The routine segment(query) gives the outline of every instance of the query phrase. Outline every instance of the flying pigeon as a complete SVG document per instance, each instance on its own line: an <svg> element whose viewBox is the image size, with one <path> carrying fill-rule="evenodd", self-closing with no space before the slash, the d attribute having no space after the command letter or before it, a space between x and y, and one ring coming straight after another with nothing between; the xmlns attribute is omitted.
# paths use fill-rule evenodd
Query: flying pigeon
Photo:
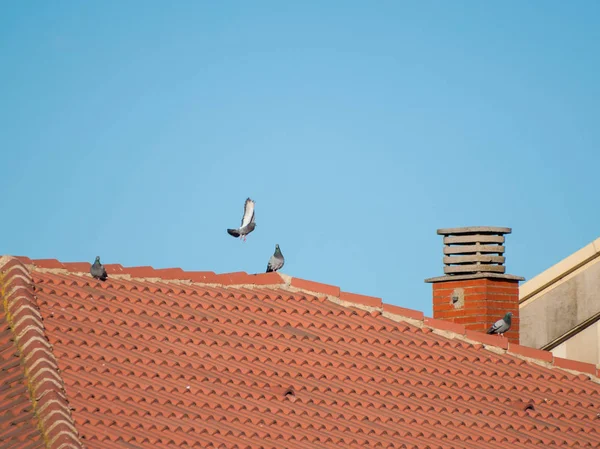
<svg viewBox="0 0 600 449"><path fill-rule="evenodd" d="M501 336L511 328L511 322L512 312L508 312L503 318L497 321L488 329L487 334L498 334Z"/></svg>
<svg viewBox="0 0 600 449"><path fill-rule="evenodd" d="M104 282L107 278L107 273L104 267L100 262L100 258L101 257L97 256L94 263L91 267L90 270L90 274L91 274L93 278L98 279Z"/></svg>
<svg viewBox="0 0 600 449"><path fill-rule="evenodd" d="M247 198L245 202L243 218L242 217L241 226L237 229L227 229L227 231L231 236L235 237L239 237L246 241L246 236L254 230L256 226L255 222L254 211L255 202L249 198Z"/></svg>
<svg viewBox="0 0 600 449"><path fill-rule="evenodd" d="M281 252L280 248L278 244L276 244L275 251L271 257L268 263L267 267L266 272L275 272L282 268L284 264L284 257Z"/></svg>

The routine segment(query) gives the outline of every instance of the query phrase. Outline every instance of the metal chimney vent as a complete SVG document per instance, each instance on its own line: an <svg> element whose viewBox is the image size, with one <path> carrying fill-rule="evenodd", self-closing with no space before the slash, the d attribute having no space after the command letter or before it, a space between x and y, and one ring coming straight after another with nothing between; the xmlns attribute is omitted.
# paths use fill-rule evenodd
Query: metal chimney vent
<svg viewBox="0 0 600 449"><path fill-rule="evenodd" d="M465 227L457 228L437 229L437 235L443 235L444 250L444 273L449 276L486 273L505 274L505 269L504 245L505 239L504 235L512 232L512 228L500 227Z"/></svg>

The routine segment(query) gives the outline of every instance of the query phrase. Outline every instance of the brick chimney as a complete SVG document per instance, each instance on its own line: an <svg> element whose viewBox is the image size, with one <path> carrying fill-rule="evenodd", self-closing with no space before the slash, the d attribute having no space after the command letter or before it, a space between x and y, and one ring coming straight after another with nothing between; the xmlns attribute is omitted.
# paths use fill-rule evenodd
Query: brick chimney
<svg viewBox="0 0 600 449"><path fill-rule="evenodd" d="M504 335L511 342L519 344L519 284L524 278L505 273L504 235L512 232L511 228L497 227L465 227L459 228L438 229L437 234L443 236L443 247L444 276L429 278L424 281L433 284L433 318L463 324L467 329L486 332L489 327L508 312L513 312L511 330Z"/></svg>

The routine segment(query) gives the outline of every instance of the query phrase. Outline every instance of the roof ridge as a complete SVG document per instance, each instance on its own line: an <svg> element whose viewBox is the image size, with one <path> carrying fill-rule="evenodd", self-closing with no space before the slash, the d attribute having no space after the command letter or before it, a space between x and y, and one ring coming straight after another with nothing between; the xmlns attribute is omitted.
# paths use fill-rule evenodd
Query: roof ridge
<svg viewBox="0 0 600 449"><path fill-rule="evenodd" d="M19 259L4 255L0 260L0 296L6 315L23 368L34 412L37 417L41 434L47 448L74 449L83 447L70 412L65 393L64 382L58 371L58 366L46 336L44 327L33 292L33 285L30 272Z"/></svg>
<svg viewBox="0 0 600 449"><path fill-rule="evenodd" d="M180 268L167 268L157 269L150 266L144 266L124 267L120 264L105 264L104 266L109 276L128 276L140 279L160 279L164 281L186 281L224 286L231 285L260 285L260 286L285 284L284 275L277 272L250 274L242 271L217 274L211 271L186 271ZM89 274L91 264L87 262L61 262L55 259L32 259L22 256L14 256L24 264L33 266L35 270L57 272L64 269L68 272Z"/></svg>
<svg viewBox="0 0 600 449"><path fill-rule="evenodd" d="M383 302L381 298L357 294L343 291L338 287L295 278L291 278L291 290L298 290L316 295L325 294L328 300L345 307L354 307L370 312L379 312L385 317L397 321L403 321L421 328L427 328L439 335L452 339L456 339L473 344L481 344L483 348L499 354L506 354L550 368L558 368L577 375L585 375L595 382L600 384L600 367L591 363L581 362L554 356L551 352L512 343L500 336L495 337L476 331L466 329L464 325L442 320L426 317L423 312L394 305ZM333 292L338 292L336 296Z"/></svg>
<svg viewBox="0 0 600 449"><path fill-rule="evenodd" d="M505 354L514 356L520 359L530 361L542 366L561 369L577 375L585 375L595 382L600 384L600 366L590 363L567 359L555 356L549 351L524 346L510 342L506 339L499 336L492 336L477 331L466 329L465 325L427 317L422 312L393 305L382 302L380 307L365 304L364 298L373 298L341 292L342 297L335 302L346 307L356 307L371 312L375 311L394 321L404 321L421 328L427 328L439 335L452 339L457 339L468 343L482 345L486 349L498 354ZM345 295L359 297L357 302L340 299Z"/></svg>
<svg viewBox="0 0 600 449"><path fill-rule="evenodd" d="M345 307L354 307L371 312L375 311L394 321L404 321L421 328L427 328L439 335L452 339L457 339L473 344L480 344L486 349L499 354L506 354L550 368L558 368L577 375L585 375L595 382L600 383L600 366L554 356L551 352L508 342L500 337L495 337L476 331L466 329L464 325L426 317L423 312L390 304L384 303L381 298L341 291L340 287L289 276L278 272L251 274L244 272L237 272L217 274L206 271L185 271L179 268L156 269L150 266L136 267L124 267L119 264L107 264L105 267L109 275L128 275L133 278L188 281L210 285L231 286L282 286L291 291L300 291L318 296L325 296L328 300ZM41 271L48 270L52 271L62 269L72 272L85 272L89 274L90 264L86 262L80 263L62 263L55 259L43 259L33 260L26 257L16 257L26 264L32 265Z"/></svg>

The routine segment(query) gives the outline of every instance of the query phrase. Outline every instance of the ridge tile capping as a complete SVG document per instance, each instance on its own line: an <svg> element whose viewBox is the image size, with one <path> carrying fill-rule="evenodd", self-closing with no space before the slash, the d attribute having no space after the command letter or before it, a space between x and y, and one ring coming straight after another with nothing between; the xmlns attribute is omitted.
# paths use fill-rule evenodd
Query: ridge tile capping
<svg viewBox="0 0 600 449"><path fill-rule="evenodd" d="M419 321L424 321L424 314L423 312L394 305L385 303L382 304L383 311L391 314L403 316Z"/></svg>
<svg viewBox="0 0 600 449"><path fill-rule="evenodd" d="M511 353L519 355L530 358L542 360L546 362L553 363L553 355L551 352L539 349L533 348L511 343L509 343L508 349L508 353Z"/></svg>
<svg viewBox="0 0 600 449"><path fill-rule="evenodd" d="M285 283L283 279L279 273L275 272L270 272L268 273L263 273L248 275L250 281L249 284L260 285L282 285Z"/></svg>
<svg viewBox="0 0 600 449"><path fill-rule="evenodd" d="M123 274L124 269L122 265L120 264L103 264L106 271L108 275L115 274Z"/></svg>
<svg viewBox="0 0 600 449"><path fill-rule="evenodd" d="M34 413L38 418L40 433L48 449L73 449L82 447L68 404L63 380L58 370L58 365L46 336L44 325L35 299L31 274L21 259L3 255L0 259L0 307L4 308L6 320L12 333L23 369L23 375L26 379ZM62 269L62 264L55 260L50 260L45 265Z"/></svg>
<svg viewBox="0 0 600 449"><path fill-rule="evenodd" d="M162 268L160 269L154 269L155 276L167 280L174 280L183 279L185 274L184 270L180 268Z"/></svg>
<svg viewBox="0 0 600 449"><path fill-rule="evenodd" d="M315 282L293 277L290 285L299 289L320 293L340 298L339 297L341 292L339 287L327 284Z"/></svg>
<svg viewBox="0 0 600 449"><path fill-rule="evenodd" d="M32 260L30 259L32 264L39 268L56 269L63 269L65 268L63 264L56 259L36 259Z"/></svg>
<svg viewBox="0 0 600 449"><path fill-rule="evenodd" d="M227 285L234 285L239 284L239 285L247 283L248 279L247 280L248 274L245 272L241 271L239 272L235 272L218 274L216 275L218 284Z"/></svg>
<svg viewBox="0 0 600 449"><path fill-rule="evenodd" d="M184 278L193 282L202 283L217 283L217 274L213 272L209 271L185 271Z"/></svg>
<svg viewBox="0 0 600 449"><path fill-rule="evenodd" d="M566 359L559 357L554 356L553 364L557 367L575 371L583 372L593 374L595 377L597 373L597 369L596 365L589 363L572 360Z"/></svg>
<svg viewBox="0 0 600 449"><path fill-rule="evenodd" d="M89 272L92 265L88 262L65 262L61 264L63 265L63 267L69 271L74 272Z"/></svg>
<svg viewBox="0 0 600 449"><path fill-rule="evenodd" d="M482 343L485 345L498 347L507 351L508 347L508 339L504 337L504 338L497 335L490 335L475 331L467 329L465 334L466 338Z"/></svg>
<svg viewBox="0 0 600 449"><path fill-rule="evenodd" d="M456 323L449 321L435 319L427 317L424 320L424 324L433 328L453 332L462 335L466 335L466 329L464 325Z"/></svg>
<svg viewBox="0 0 600 449"><path fill-rule="evenodd" d="M155 268L151 266L144 266L124 267L120 264L103 264L108 275L126 275L139 278L159 278L165 280L185 280L200 283L230 285L252 284L257 285L281 285L286 283L280 274L275 272L251 274L242 271L217 274L211 271L186 271L180 268ZM23 256L16 257L24 264L43 269L64 269L71 272L89 273L92 264L88 262L61 262L55 259L33 259Z"/></svg>
<svg viewBox="0 0 600 449"><path fill-rule="evenodd" d="M156 274L154 268L150 266L138 266L136 267L127 267L123 270L123 274L127 274L133 277L146 278L156 277Z"/></svg>
<svg viewBox="0 0 600 449"><path fill-rule="evenodd" d="M383 303L381 298L363 295L357 294L341 291L339 295L339 299L343 301L360 304L372 307L381 308Z"/></svg>

